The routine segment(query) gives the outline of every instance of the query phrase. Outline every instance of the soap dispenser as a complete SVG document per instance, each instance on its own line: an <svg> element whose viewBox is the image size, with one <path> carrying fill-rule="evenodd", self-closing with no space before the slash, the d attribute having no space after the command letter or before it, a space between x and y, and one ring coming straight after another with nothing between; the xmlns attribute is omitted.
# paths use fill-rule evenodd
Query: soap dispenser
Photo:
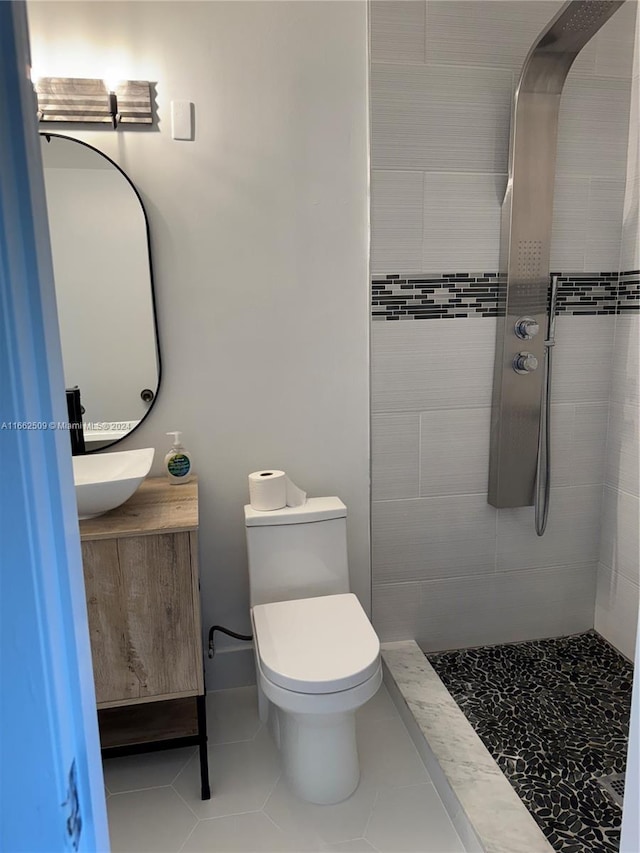
<svg viewBox="0 0 640 853"><path fill-rule="evenodd" d="M181 442L182 433L179 431L173 431L166 434L174 437L173 446L164 458L164 464L169 482L172 484L181 484L189 482L193 476L191 457L188 451L186 451Z"/></svg>

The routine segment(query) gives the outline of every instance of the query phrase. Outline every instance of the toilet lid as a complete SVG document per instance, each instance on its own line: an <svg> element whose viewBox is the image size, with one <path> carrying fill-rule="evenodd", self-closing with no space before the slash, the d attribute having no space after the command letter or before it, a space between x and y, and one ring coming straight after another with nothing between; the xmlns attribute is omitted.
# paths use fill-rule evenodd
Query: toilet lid
<svg viewBox="0 0 640 853"><path fill-rule="evenodd" d="M286 689L302 693L333 693L351 688L365 681L375 673L379 664L380 643L377 636L355 594L349 593L258 605L253 608L253 618L256 642L264 674L269 680Z"/></svg>

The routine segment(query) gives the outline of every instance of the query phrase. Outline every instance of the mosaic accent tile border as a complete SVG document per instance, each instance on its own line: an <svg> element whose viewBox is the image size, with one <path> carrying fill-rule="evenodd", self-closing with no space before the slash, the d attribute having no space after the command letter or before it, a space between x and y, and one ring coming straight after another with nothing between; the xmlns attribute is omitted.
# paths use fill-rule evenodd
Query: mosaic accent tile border
<svg viewBox="0 0 640 853"><path fill-rule="evenodd" d="M484 273L459 273L374 276L372 282L372 320L378 320L462 318L472 316L494 317L499 315L502 302L500 283L496 272Z"/></svg>
<svg viewBox="0 0 640 853"><path fill-rule="evenodd" d="M558 283L557 314L588 315L594 315L598 314L609 315L616 314L617 304L618 279L619 275L616 271L608 273L575 273L571 274L553 273L559 275Z"/></svg>
<svg viewBox="0 0 640 853"><path fill-rule="evenodd" d="M439 273L393 274L373 276L371 286L372 320L449 319L472 317L494 317L502 315L504 306L503 279L495 272L479 273ZM636 271L625 272L571 273L551 273L559 275L559 284L557 313L577 315L611 315L640 310L640 274Z"/></svg>
<svg viewBox="0 0 640 853"><path fill-rule="evenodd" d="M610 774L625 772L628 738L633 666L593 630L577 636L429 654L430 662L556 851L568 853L618 853L620 839L621 809L597 781Z"/></svg>
<svg viewBox="0 0 640 853"><path fill-rule="evenodd" d="M618 298L618 314L624 314L640 311L640 270L620 272Z"/></svg>

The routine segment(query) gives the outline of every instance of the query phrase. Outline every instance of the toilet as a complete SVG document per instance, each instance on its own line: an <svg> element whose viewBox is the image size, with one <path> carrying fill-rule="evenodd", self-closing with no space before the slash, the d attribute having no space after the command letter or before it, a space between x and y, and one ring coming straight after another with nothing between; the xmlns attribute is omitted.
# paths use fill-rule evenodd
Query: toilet
<svg viewBox="0 0 640 853"><path fill-rule="evenodd" d="M269 726L281 754L283 769L294 792L302 799L317 804L334 804L345 799L357 788L360 776L355 733L355 711L375 695L382 681L379 640L356 596L349 591L346 533L346 505L337 497L310 498L301 506L264 512L245 505L251 611L261 720Z"/></svg>

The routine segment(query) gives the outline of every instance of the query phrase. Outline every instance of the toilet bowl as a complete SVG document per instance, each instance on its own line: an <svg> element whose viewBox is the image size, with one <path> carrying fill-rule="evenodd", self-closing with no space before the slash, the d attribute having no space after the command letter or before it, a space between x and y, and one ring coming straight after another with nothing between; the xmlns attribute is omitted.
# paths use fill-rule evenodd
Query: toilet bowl
<svg viewBox="0 0 640 853"><path fill-rule="evenodd" d="M349 591L346 533L346 507L338 497L309 498L304 505L265 512L245 506L251 612L261 721L267 723L279 748L285 774L294 793L304 800L319 804L337 803L351 795L359 783L359 766L356 742L355 711L375 694L382 680L379 640L356 596Z"/></svg>
<svg viewBox="0 0 640 853"><path fill-rule="evenodd" d="M359 772L355 728L355 711L375 695L382 681L379 641L355 595L350 593L258 605L252 609L257 675L263 721L268 721L281 753L284 772L293 791L304 800L319 804L337 803L349 797L359 784Z"/></svg>

